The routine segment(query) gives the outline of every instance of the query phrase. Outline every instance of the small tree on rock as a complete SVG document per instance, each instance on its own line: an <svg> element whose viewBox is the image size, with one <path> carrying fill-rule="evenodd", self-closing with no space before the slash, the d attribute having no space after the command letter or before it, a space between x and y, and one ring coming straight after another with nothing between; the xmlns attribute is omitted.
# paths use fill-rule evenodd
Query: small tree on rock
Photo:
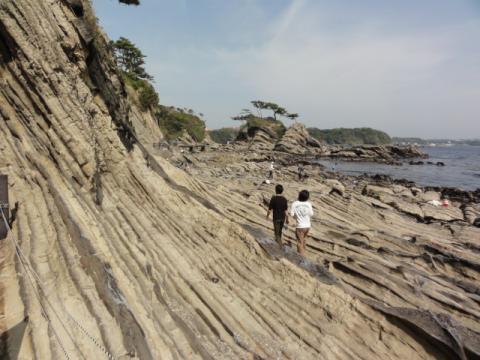
<svg viewBox="0 0 480 360"><path fill-rule="evenodd" d="M133 5L137 6L140 5L140 1L138 0L119 0L120 3L123 3L129 5Z"/></svg>
<svg viewBox="0 0 480 360"><path fill-rule="evenodd" d="M256 108L260 118L263 118L262 111L263 110L267 109L267 103L259 100L254 100L256 101L251 101L251 104Z"/></svg>
<svg viewBox="0 0 480 360"><path fill-rule="evenodd" d="M293 114L287 114L286 117L295 122L296 122L296 120L299 116L299 114L295 113L291 113Z"/></svg>
<svg viewBox="0 0 480 360"><path fill-rule="evenodd" d="M119 68L129 76L133 79L153 80L153 77L146 72L144 66L145 62L144 60L146 56L128 39L121 36L117 41L112 42L113 47Z"/></svg>
<svg viewBox="0 0 480 360"><path fill-rule="evenodd" d="M284 116L288 113L286 109L282 107L278 106L280 105L273 103L269 102L265 104L265 108L272 111L274 119L277 120L277 115Z"/></svg>
<svg viewBox="0 0 480 360"><path fill-rule="evenodd" d="M246 121L253 117L253 115L250 110L246 109L243 109L240 113L239 115L235 116L232 117L232 120L239 121Z"/></svg>

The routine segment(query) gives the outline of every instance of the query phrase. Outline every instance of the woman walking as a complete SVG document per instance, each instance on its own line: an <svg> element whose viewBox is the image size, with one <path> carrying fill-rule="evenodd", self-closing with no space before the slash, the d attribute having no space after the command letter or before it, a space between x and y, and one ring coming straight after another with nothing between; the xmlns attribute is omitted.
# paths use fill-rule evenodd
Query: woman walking
<svg viewBox="0 0 480 360"><path fill-rule="evenodd" d="M310 220L313 215L313 209L311 203L307 200L309 200L309 192L306 190L301 190L298 196L298 200L293 203L290 211L290 215L295 218L296 222L297 251L302 255L305 255L305 250L306 238L309 232L311 226L311 222Z"/></svg>

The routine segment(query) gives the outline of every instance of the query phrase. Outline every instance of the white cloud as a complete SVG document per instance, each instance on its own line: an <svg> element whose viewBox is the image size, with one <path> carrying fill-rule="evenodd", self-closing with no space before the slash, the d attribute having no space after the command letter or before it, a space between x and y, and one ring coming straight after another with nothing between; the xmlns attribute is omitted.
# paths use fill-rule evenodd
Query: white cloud
<svg viewBox="0 0 480 360"><path fill-rule="evenodd" d="M303 118L309 125L322 127L349 126L369 126L382 128L394 134L432 136L444 136L449 121L456 121L462 126L470 129L456 129L449 132L454 136L472 135L472 128L480 137L480 127L473 118L476 104L474 97L480 95L477 87L480 72L478 51L475 65L466 69L464 53L457 54L459 39L478 38L480 31L469 24L441 30L437 29L415 33L391 32L384 33L385 24L357 23L345 34L332 33L318 22L319 17L311 15L316 10L306 5L305 0L293 0L290 6L268 30L273 34L270 40L258 47L233 51L216 51L216 62L229 65L231 72L239 74L245 88L251 90L251 97L277 101L293 111L303 114ZM477 36L473 37L469 31L475 31ZM427 128L426 123L433 125Z"/></svg>
<svg viewBox="0 0 480 360"><path fill-rule="evenodd" d="M479 111L477 104L480 97L480 47L477 40L480 36L480 22L476 19L466 22L449 24L437 23L433 26L410 27L397 18L395 24L385 17L357 17L350 13L347 19L335 9L313 0L291 0L282 13L265 23L261 21L266 13L257 0L243 0L249 10L238 15L238 20L232 13L225 17L228 46L205 42L201 45L181 44L161 53L161 60L149 59L149 69L156 77L162 100L182 106L191 107L206 114L209 127L227 126L229 117L248 105L250 100L261 99L280 103L292 111L300 113L302 121L311 126L325 127L340 127L369 126L382 129L393 135L415 135L427 137L480 137Z"/></svg>

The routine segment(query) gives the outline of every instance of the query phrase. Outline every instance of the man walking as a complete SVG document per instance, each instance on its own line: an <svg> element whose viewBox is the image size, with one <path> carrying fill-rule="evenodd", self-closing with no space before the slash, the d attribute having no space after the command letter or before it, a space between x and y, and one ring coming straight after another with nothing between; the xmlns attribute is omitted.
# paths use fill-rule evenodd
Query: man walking
<svg viewBox="0 0 480 360"><path fill-rule="evenodd" d="M280 194L284 193L283 192L283 186L277 183L275 190L276 195L272 196L269 204L269 208L267 212L267 220L271 212L273 212L273 222L274 228L275 240L282 248L282 231L285 223L288 224L288 203L286 198Z"/></svg>

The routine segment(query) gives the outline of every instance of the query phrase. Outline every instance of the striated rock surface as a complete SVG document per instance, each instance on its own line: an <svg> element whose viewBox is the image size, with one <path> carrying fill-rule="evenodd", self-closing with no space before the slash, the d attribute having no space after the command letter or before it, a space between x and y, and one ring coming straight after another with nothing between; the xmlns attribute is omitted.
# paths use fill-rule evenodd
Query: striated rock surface
<svg viewBox="0 0 480 360"><path fill-rule="evenodd" d="M373 161L389 163L393 163L399 160L407 158L423 158L427 157L427 154L423 153L418 147L410 145L410 146L384 145L361 145L363 146L344 147L336 146L332 146L321 154L321 156L345 160L356 161Z"/></svg>
<svg viewBox="0 0 480 360"><path fill-rule="evenodd" d="M277 151L286 152L292 154L312 154L315 148L317 151L321 146L319 141L310 136L306 128L302 123L296 123L289 127L284 135L276 144L274 148Z"/></svg>
<svg viewBox="0 0 480 360"><path fill-rule="evenodd" d="M286 166L276 171L274 180L285 185L287 198L293 201L301 188L311 189L312 200L316 214L310 238L307 243L309 263L302 264L287 250L281 253L267 240L259 241L271 256L297 264L322 282L333 283L362 304L368 304L398 327L393 333L407 331L404 338L419 341L429 353L432 343L436 350L426 355L417 349L408 355L414 358L477 358L479 349L477 344L480 332L478 295L479 265L478 259L480 240L479 228L469 225L466 216L479 206L453 201L448 208L430 206L427 201L441 194L392 183L380 185L375 181L343 177L339 179L326 178L321 168L307 165L305 170L309 176L305 183L296 183L296 166ZM270 239L271 225L262 218L264 213L256 208L267 205L276 183L259 185L259 173L265 167L264 163L239 161L239 154L198 154L191 172L209 186L215 187L218 194L224 192L234 206L230 207L235 215L247 219L260 239ZM405 358L404 348L398 353L390 347L384 355L388 358ZM286 242L295 245L294 231L286 231ZM370 333L364 328L365 334L359 335L370 345ZM462 334L453 341L450 334ZM353 357L363 357L363 349ZM336 358L334 354L325 358ZM385 339L382 332L381 343ZM338 355L342 359L348 355Z"/></svg>
<svg viewBox="0 0 480 360"><path fill-rule="evenodd" d="M267 127L255 127L246 127L240 131L237 137L237 141L246 142L248 149L254 151L271 151L273 148L278 136L275 131Z"/></svg>
<svg viewBox="0 0 480 360"><path fill-rule="evenodd" d="M308 182L295 184L295 167L279 168L274 178L285 183L287 197L292 200L302 186L311 189L316 215L306 259L300 259L294 252L277 248L271 241L271 223L265 219L264 199L269 199L274 185L260 185L262 163L241 160L250 155L232 147L225 151L190 154L188 171L178 170L162 157L153 155L147 139L131 130L148 123L141 113L135 114L87 0L3 0L0 4L0 172L9 175L11 205L16 203L11 232L0 244L0 358L5 359L354 359L431 359L476 358L480 357L479 254L480 229L466 222L420 221L376 196L361 192L369 184L327 179L319 167L307 166ZM387 195L400 198L405 190L398 189ZM293 231L286 232L286 241L294 242Z"/></svg>

